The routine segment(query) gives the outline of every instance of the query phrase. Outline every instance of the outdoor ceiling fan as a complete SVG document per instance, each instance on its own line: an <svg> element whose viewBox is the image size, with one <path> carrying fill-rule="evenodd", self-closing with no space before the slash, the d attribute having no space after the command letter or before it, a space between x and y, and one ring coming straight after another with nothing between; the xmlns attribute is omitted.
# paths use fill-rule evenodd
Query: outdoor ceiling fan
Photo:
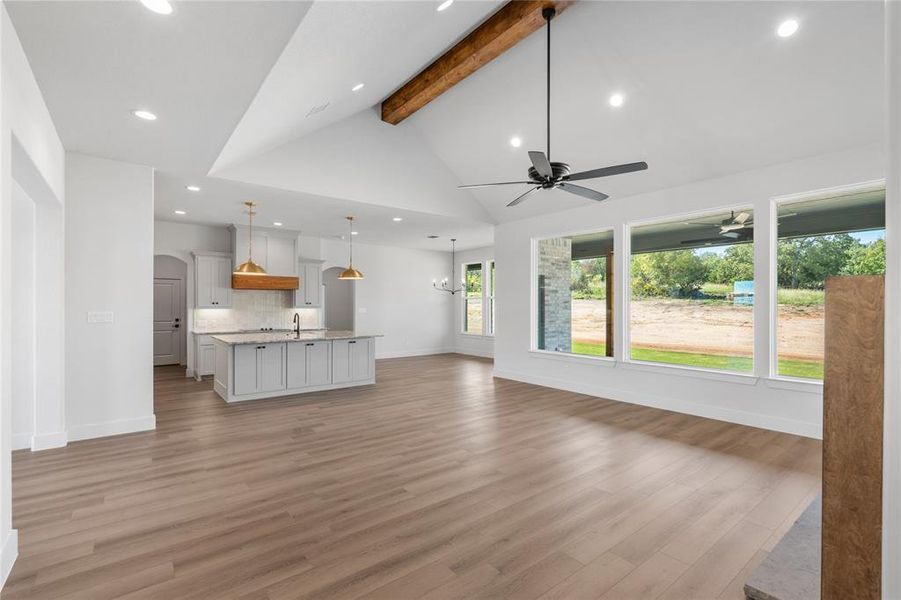
<svg viewBox="0 0 901 600"><path fill-rule="evenodd" d="M572 183L572 182L646 170L649 166L644 162L637 162L605 167L577 173L570 173L570 166L566 163L550 161L550 127L551 21L557 13L553 7L547 7L542 10L542 15L547 23L547 147L546 152L530 151L528 153L532 165L528 170L528 180L521 181L466 185L461 185L458 189L464 189L508 185L531 185L531 188L507 204L508 207L515 206L540 189L559 189L591 200L600 201L607 199L609 195Z"/></svg>
<svg viewBox="0 0 901 600"><path fill-rule="evenodd" d="M742 230L753 227L753 219L751 213L743 211L736 215L733 210L730 216L717 223L705 222L688 222L685 224L719 227L719 232L721 236L734 239L737 239L743 236Z"/></svg>

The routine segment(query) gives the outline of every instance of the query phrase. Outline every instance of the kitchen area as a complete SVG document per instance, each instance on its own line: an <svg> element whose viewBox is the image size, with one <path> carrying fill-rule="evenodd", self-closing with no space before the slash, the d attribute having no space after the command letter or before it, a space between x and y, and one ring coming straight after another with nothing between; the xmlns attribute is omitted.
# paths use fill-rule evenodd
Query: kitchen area
<svg viewBox="0 0 901 600"><path fill-rule="evenodd" d="M248 204L248 225L231 224L226 229L230 251L191 249L184 282L155 278L154 309L154 364L184 364L187 375L199 380L212 375L215 391L228 403L375 383L375 334L354 332L354 283L363 275L351 266L346 269L323 269L323 259L305 254L305 239L298 231L276 228L253 226L254 204ZM181 354L173 349L180 343L185 347ZM191 292L178 296L180 287ZM182 301L183 313L176 309Z"/></svg>

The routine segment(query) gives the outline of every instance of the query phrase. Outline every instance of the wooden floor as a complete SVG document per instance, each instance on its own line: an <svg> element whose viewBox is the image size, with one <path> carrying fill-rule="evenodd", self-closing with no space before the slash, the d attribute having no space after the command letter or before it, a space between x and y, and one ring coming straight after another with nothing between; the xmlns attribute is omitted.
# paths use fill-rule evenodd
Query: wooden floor
<svg viewBox="0 0 901 600"><path fill-rule="evenodd" d="M491 362L452 355L379 361L377 386L229 406L213 394L210 380L198 384L173 367L156 368L156 431L70 444L68 448L37 453L16 452L13 459L14 525L19 531L20 555L1 598L255 599L332 598L428 599L517 598L667 598L674 599L742 598L741 584L812 498L819 483L821 445L816 441L491 378Z"/></svg>

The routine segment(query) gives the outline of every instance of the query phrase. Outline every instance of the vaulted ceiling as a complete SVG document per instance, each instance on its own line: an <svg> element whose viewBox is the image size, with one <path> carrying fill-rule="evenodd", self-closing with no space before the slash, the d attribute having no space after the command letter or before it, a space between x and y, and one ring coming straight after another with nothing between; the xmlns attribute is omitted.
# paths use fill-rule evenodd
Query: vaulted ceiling
<svg viewBox="0 0 901 600"><path fill-rule="evenodd" d="M497 9L499 2L460 1L437 13L438 2L175 2L173 15L155 15L136 2L75 2L7 2L8 7L66 148L159 168L156 213L160 219L224 223L240 220L241 200L254 195L269 218L324 236L342 232L340 216L349 211L360 215L361 240L417 247L442 247L425 234L457 235L465 248L492 243L492 224L586 205L589 201L557 192L544 192L512 209L504 205L522 190L515 187L460 191L457 184L523 179L528 164L527 149L544 149L544 31L534 34L397 126L380 122L378 103ZM650 170L587 183L615 198L791 160L880 142L882 134L883 63L882 2L577 2L553 22L552 157L579 170L646 159ZM802 24L796 36L782 39L774 34L779 22L791 16ZM160 116L153 124L136 120L128 111L146 106ZM616 91L626 96L622 107L612 108L606 100ZM199 184L201 192L186 192L185 184ZM513 136L523 139L520 149L508 144Z"/></svg>

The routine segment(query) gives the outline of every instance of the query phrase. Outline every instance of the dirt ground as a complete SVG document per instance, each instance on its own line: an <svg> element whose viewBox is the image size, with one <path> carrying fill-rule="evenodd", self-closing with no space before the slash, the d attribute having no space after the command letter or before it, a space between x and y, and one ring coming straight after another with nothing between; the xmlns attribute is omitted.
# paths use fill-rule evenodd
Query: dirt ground
<svg viewBox="0 0 901 600"><path fill-rule="evenodd" d="M740 356L753 356L753 308L735 306L730 303L705 303L688 300L632 300L632 314L631 335L633 345L647 348ZM792 359L823 360L823 334L824 312L822 307L800 307L780 306L778 318L779 357ZM605 327L605 302L596 300L573 300L573 340L603 343Z"/></svg>

